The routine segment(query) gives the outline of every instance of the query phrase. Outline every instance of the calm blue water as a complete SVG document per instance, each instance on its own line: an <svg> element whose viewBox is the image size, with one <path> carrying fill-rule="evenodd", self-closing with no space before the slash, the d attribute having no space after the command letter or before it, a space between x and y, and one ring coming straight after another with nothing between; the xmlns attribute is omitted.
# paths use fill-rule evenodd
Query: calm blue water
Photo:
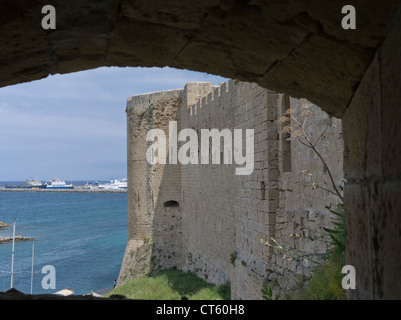
<svg viewBox="0 0 401 320"><path fill-rule="evenodd" d="M52 293L67 287L74 289L76 294L84 294L104 288L113 286L113 281L118 277L128 236L127 217L127 193L88 193L54 192L50 193L42 192L0 192L0 221L10 224L16 219L16 235L20 235L35 238L34 274L33 293ZM14 287L18 290L26 293L30 291L32 241L15 242L14 272L22 272L14 275ZM41 272L44 265L53 265L56 271L56 289L42 290L41 282L44 276ZM11 243L0 245L0 271L11 271ZM10 273L0 272L0 291L7 291L10 287ZM0 230L0 237L12 236L12 226L5 230Z"/></svg>

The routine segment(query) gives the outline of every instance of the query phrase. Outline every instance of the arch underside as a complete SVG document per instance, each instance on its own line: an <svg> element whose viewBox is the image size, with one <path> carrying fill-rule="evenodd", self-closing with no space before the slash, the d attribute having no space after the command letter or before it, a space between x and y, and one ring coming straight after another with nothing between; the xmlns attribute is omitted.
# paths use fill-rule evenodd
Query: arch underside
<svg viewBox="0 0 401 320"><path fill-rule="evenodd" d="M294 97L305 97L322 107L329 114L339 117L349 103L375 52L391 27L397 12L398 1L352 1L357 10L357 30L342 30L341 23L343 2L331 1L322 5L319 0L290 2L285 1L208 0L204 1L119 0L51 1L56 10L56 30L44 30L41 26L41 8L48 3L41 1L23 0L19 1L7 0L0 3L0 44L2 49L0 55L0 86L4 86L43 78L51 74L72 72L104 66L160 67L167 66L205 72L256 83L266 88L279 92L285 92Z"/></svg>

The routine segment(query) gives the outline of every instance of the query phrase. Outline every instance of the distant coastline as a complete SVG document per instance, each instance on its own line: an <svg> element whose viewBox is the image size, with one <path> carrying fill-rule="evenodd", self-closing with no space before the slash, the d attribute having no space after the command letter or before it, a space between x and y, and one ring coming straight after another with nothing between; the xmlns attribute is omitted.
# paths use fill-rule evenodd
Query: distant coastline
<svg viewBox="0 0 401 320"><path fill-rule="evenodd" d="M87 189L83 187L78 186L71 189L37 189L31 188L33 189L15 188L9 189L4 187L0 187L0 192L72 192L93 193L127 193L127 189L102 189L98 188L92 189Z"/></svg>
<svg viewBox="0 0 401 320"><path fill-rule="evenodd" d="M33 180L28 180L26 181L0 181L0 192L66 192L99 193L127 193L127 180L125 179L118 180L112 179L108 181L98 180L100 181L79 180L72 183L72 181L68 184L70 184L68 188L62 188L63 186L58 185L54 188L50 188L47 184L49 184L49 180L44 186L41 181Z"/></svg>

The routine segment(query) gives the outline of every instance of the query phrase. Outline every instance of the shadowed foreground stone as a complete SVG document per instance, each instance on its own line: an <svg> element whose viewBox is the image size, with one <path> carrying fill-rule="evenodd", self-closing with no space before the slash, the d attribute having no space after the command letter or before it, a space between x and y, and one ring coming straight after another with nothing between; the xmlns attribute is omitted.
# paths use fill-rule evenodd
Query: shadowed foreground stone
<svg viewBox="0 0 401 320"><path fill-rule="evenodd" d="M140 0L100 0L68 1L54 0L50 3L56 8L56 30L44 30L41 26L43 15L40 10L49 1L29 0L5 0L0 3L0 43L2 50L0 54L0 86L4 86L42 78L50 74L65 73L105 66L151 66L184 68L257 83L261 86L279 92L285 92L294 97L306 97L334 116L340 116L351 98L377 50L394 23L400 1L392 0L384 2L353 0L357 13L357 30L344 30L341 26L343 1L327 1L324 5L319 1L266 1L226 0L182 1Z"/></svg>

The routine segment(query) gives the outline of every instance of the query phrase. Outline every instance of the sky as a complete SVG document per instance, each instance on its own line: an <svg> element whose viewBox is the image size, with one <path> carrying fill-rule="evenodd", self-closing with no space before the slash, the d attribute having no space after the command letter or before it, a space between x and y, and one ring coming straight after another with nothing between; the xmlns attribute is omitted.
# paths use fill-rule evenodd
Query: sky
<svg viewBox="0 0 401 320"><path fill-rule="evenodd" d="M113 179L127 178L126 149L126 99L136 94L183 88L188 81L208 81L215 85L228 80L224 78L207 74L170 68L127 68L104 67L96 69L60 75L55 75L36 81L0 88L0 181L23 181L27 179L36 179L44 181L58 177L66 181L103 181Z"/></svg>

